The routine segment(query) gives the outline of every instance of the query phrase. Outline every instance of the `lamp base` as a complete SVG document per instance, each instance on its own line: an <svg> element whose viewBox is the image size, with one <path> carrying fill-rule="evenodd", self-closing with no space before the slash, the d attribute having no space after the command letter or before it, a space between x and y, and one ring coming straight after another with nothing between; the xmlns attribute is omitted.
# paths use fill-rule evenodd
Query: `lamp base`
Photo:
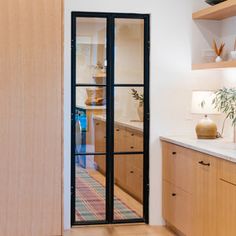
<svg viewBox="0 0 236 236"><path fill-rule="evenodd" d="M217 127L215 123L210 119L208 117L204 117L206 118L200 120L198 124L196 126L196 128L195 128L198 139L216 139L217 137Z"/></svg>

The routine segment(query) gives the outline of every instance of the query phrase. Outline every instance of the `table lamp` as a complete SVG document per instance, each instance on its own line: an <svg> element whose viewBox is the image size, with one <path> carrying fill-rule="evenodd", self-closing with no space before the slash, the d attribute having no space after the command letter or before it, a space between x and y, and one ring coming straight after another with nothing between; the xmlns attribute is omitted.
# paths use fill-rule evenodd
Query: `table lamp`
<svg viewBox="0 0 236 236"><path fill-rule="evenodd" d="M217 136L217 127L214 121L213 121L207 116L210 115L220 114L215 108L213 102L214 97L215 99L215 95L214 91L193 91L192 94L192 109L191 109L193 114L203 114L204 118L199 121L195 129L198 139L215 139Z"/></svg>

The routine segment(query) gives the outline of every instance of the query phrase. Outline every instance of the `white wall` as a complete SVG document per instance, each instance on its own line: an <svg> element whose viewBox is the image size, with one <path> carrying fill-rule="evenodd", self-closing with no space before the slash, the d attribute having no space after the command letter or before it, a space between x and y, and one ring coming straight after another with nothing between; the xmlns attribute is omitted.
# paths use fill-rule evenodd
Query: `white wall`
<svg viewBox="0 0 236 236"><path fill-rule="evenodd" d="M220 73L212 71L206 72L191 72L191 34L192 22L191 18L192 12L192 3L194 3L194 8L201 6L202 0L178 0L180 1L172 0L168 1L154 0L145 1L141 0L132 1L122 0L116 1L102 0L98 1L92 0L66 0L65 3L65 161L64 165L65 169L65 226L67 229L70 225L70 153L70 97L70 47L71 11L119 12L134 13L151 13L151 37L150 92L151 107L150 149L150 223L154 225L158 225L163 223L161 211L161 198L162 193L161 180L162 170L161 151L159 139L159 135L172 134L194 134L194 129L195 123L198 118L190 114L191 92L194 89L214 89L218 88L221 82Z"/></svg>

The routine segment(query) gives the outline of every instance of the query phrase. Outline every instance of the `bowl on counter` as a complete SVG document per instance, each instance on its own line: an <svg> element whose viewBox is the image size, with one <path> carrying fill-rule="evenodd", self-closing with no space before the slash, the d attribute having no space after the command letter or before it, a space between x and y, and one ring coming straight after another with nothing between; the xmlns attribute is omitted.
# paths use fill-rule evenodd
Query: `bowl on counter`
<svg viewBox="0 0 236 236"><path fill-rule="evenodd" d="M227 0L206 0L205 2L209 4L210 5L215 5L225 1Z"/></svg>

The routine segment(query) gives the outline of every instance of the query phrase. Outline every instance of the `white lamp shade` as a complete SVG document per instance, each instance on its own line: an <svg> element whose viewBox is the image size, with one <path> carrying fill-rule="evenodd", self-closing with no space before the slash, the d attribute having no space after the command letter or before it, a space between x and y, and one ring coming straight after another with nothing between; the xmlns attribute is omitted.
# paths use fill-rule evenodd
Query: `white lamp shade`
<svg viewBox="0 0 236 236"><path fill-rule="evenodd" d="M212 91L193 91L192 94L192 107L191 112L195 114L206 114L204 115L213 114L221 114L215 108L213 103L212 103L215 97L215 93Z"/></svg>

